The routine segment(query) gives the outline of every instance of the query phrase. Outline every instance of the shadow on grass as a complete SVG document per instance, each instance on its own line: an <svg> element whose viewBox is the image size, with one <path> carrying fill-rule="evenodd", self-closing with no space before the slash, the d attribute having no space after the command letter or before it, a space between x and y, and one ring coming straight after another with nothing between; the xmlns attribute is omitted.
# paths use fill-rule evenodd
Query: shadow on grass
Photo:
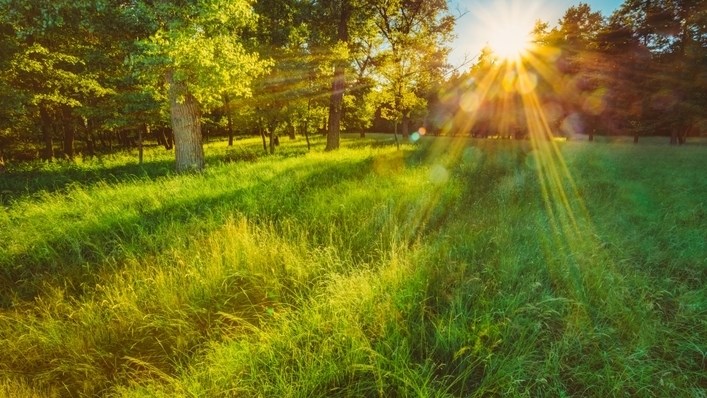
<svg viewBox="0 0 707 398"><path fill-rule="evenodd" d="M59 163L51 164L35 163L24 165L20 168L8 171L0 180L0 205L5 205L22 197L30 196L40 192L60 192L75 184L86 186L101 182L112 183L118 183L140 179L147 179L151 180L173 174L174 165L172 160L146 162L142 164L127 164L110 167L101 167L99 162L94 169L83 168L71 163Z"/></svg>
<svg viewBox="0 0 707 398"><path fill-rule="evenodd" d="M323 164L316 169L308 165L286 169L252 187L226 191L214 196L204 195L196 199L187 201L174 201L155 210L141 211L100 225L89 230L66 227L63 235L53 237L41 243L47 249L39 250L33 247L0 260L0 309L12 306L13 302L32 300L46 290L47 286L60 286L65 289L68 296L80 297L99 282L101 274L107 266L117 266L128 257L136 258L163 253L171 243L158 237L176 225L190 234L196 231L213 228L235 214L242 214L252 220L277 223L282 218L298 214L298 207L316 195L322 189L329 189L348 181L360 179L370 173L370 157L355 161ZM292 176L297 173L307 173L295 180Z"/></svg>
<svg viewBox="0 0 707 398"><path fill-rule="evenodd" d="M342 141L343 147L351 149L360 149L369 147L372 148L376 148L395 147L395 141L391 134L390 138L354 138L346 137L346 139ZM403 139L399 137L400 142L403 143Z"/></svg>

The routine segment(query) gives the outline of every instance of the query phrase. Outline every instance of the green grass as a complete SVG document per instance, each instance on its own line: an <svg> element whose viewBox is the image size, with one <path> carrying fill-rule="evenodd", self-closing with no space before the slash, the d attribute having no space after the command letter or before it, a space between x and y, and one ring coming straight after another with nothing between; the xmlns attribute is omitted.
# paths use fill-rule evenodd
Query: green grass
<svg viewBox="0 0 707 398"><path fill-rule="evenodd" d="M143 166L134 165L134 153L63 163L11 166L0 178L0 396L123 396L403 397L490 396L705 396L707 392L707 292L704 287L707 262L707 188L705 148L559 142L559 152L532 148L531 143L437 139L396 149L377 138L365 140L346 138L341 152L323 153L319 137L310 153L301 141L284 140L277 155L265 156L257 139L240 140L235 150L218 143L207 146L207 169L203 174L175 175L171 170L171 153L152 148Z"/></svg>

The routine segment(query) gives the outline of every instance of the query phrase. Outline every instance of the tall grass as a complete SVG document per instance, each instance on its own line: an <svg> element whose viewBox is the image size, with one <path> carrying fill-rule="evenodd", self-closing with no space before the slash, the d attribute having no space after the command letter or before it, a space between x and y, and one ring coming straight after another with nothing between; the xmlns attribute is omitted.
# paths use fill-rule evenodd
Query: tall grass
<svg viewBox="0 0 707 398"><path fill-rule="evenodd" d="M526 143L436 140L402 148L350 140L339 153L306 152L300 142L285 142L278 156L260 156L256 139L233 150L216 143L207 149L209 169L202 174L176 176L169 171L168 156L155 151L144 166L135 168L127 157L11 169L4 178L4 206L0 208L0 266L3 289L0 295L0 396L489 396L703 396L706 386L707 299L704 286L707 257L706 179L699 172L705 165L704 149L564 143L560 149L567 170Z"/></svg>

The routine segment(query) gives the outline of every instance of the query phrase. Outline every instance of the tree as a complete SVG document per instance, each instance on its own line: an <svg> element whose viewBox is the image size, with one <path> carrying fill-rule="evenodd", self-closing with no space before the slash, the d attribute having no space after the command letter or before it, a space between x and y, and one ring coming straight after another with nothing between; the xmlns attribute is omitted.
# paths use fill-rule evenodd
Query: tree
<svg viewBox="0 0 707 398"><path fill-rule="evenodd" d="M549 34L554 38L556 46L561 50L560 60L563 64L561 70L566 76L571 78L574 84L566 86L567 90L562 93L563 102L571 113L564 126L560 126L566 133L571 134L577 133L577 118L583 115L583 126L582 130L588 134L589 141L593 141L595 131L598 126L598 120L606 109L605 105L607 88L605 55L599 52L599 43L598 39L605 25L604 18L600 12L594 12L588 4L584 3L568 8L563 16L559 21L559 26Z"/></svg>
<svg viewBox="0 0 707 398"><path fill-rule="evenodd" d="M414 110L426 107L425 94L434 79L444 74L448 49L446 45L451 37L455 19L449 14L446 1L442 0L425 1L421 0L406 1L396 0L395 1L375 2L373 8L376 14L376 25L384 40L384 51L380 58L380 63L377 68L377 74L383 84L379 99L386 117L394 121L396 142L397 142L397 125L401 123L403 136L407 137L410 118Z"/></svg>
<svg viewBox="0 0 707 398"><path fill-rule="evenodd" d="M365 137L365 130L371 126L375 115L375 94L374 89L376 85L375 68L379 60L379 53L381 52L383 40L378 32L373 18L359 18L356 26L357 38L350 47L350 55L353 60L352 77L348 92L344 95L343 114L343 122L345 126L359 129L361 138Z"/></svg>
<svg viewBox="0 0 707 398"><path fill-rule="evenodd" d="M329 129L327 137L327 141L326 150L333 150L339 147L344 94L346 83L346 57L342 56L335 60L334 73L331 92L331 100L329 110ZM341 0L336 2L338 6L336 9L338 16L336 37L338 50L346 54L346 47L349 42L349 22L352 12L352 5L350 0Z"/></svg>
<svg viewBox="0 0 707 398"><path fill-rule="evenodd" d="M645 134L669 135L672 144L682 143L689 131L705 123L701 113L707 104L704 93L706 88L704 76L707 41L707 16L704 11L707 7L706 0L626 0L618 10L612 15L610 24L616 32L622 32L623 43L632 42L642 56L641 63L634 72L640 89L641 106L642 110L637 130Z"/></svg>
<svg viewBox="0 0 707 398"><path fill-rule="evenodd" d="M11 62L15 53L19 52L20 44L15 36L12 26L5 19L8 14L0 14L0 103L4 104L0 108L0 165L3 165L9 149L18 139L13 133L18 130L18 123L26 111L24 106L27 101L24 97L24 93L14 90L10 82L11 70Z"/></svg>
<svg viewBox="0 0 707 398"><path fill-rule="evenodd" d="M40 0L29 3L12 0L5 0L0 5L0 12L3 16L4 35L12 37L8 57L10 61L4 77L7 83L13 90L22 93L24 110L38 121L44 146L43 157L48 160L54 157L54 139L58 132L63 136L63 153L66 158L73 158L76 129L80 122L80 114L76 111L87 104L111 94L112 90L103 84L92 64L86 61L92 45L91 14L93 9L86 4L60 0L54 1Z"/></svg>
<svg viewBox="0 0 707 398"><path fill-rule="evenodd" d="M670 143L674 145L684 143L688 134L692 131L702 129L707 123L707 118L703 115L707 105L707 0L679 0L671 2L672 8L672 21L668 24L664 24L672 27L670 31L672 35L671 55L667 57L666 63L671 66L664 74L667 78L665 86L675 86L673 94L675 102L675 106L673 114L674 122L670 129Z"/></svg>
<svg viewBox="0 0 707 398"><path fill-rule="evenodd" d="M584 50L595 49L598 36L604 26L604 18L600 12L594 12L588 4L584 3L579 3L578 5L569 7L560 20L557 30L561 37L562 36L567 47L572 49L575 52Z"/></svg>
<svg viewBox="0 0 707 398"><path fill-rule="evenodd" d="M352 85L350 79L352 72L352 67L359 53L365 46L364 41L369 41L373 32L371 23L372 13L367 0L324 0L310 2L307 18L310 31L308 46L313 54L319 54L320 65L332 73L328 76L329 82L326 151L339 149L340 141L340 133L344 126L344 113L346 106L345 95Z"/></svg>
<svg viewBox="0 0 707 398"><path fill-rule="evenodd" d="M307 47L308 31L305 19L308 3L297 0L278 1L270 0L262 0L255 4L255 9L259 16L258 22L248 34L253 40L254 49L263 58L270 59L272 66L268 72L254 81L254 90L257 94L242 103L254 110L255 122L263 140L264 151L275 153L277 131L294 128L295 119L299 117L311 94L310 81L311 70L314 66L312 62L312 55ZM269 140L269 146L266 142L266 134Z"/></svg>
<svg viewBox="0 0 707 398"><path fill-rule="evenodd" d="M135 60L144 79L153 84L164 81L170 110L171 122L174 134L177 171L200 170L204 168L204 160L200 117L203 111L222 105L224 94L246 96L250 94L250 82L267 68L268 63L260 60L256 54L246 50L241 37L243 29L253 24L256 18L249 0L237 0L155 1L144 0L128 2L124 9L124 17L135 25L147 26L147 38L138 38Z"/></svg>

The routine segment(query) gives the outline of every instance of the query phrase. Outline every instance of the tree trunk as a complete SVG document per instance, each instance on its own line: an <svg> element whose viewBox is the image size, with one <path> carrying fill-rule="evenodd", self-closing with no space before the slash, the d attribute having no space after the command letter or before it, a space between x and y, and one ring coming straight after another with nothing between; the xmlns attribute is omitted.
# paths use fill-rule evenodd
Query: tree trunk
<svg viewBox="0 0 707 398"><path fill-rule="evenodd" d="M410 113L407 112L403 113L401 126L402 134L403 139L407 140L409 137L409 127L410 121L409 114Z"/></svg>
<svg viewBox="0 0 707 398"><path fill-rule="evenodd" d="M636 144L639 142L639 136L638 134L634 134L633 143Z"/></svg>
<svg viewBox="0 0 707 398"><path fill-rule="evenodd" d="M168 127L165 127L161 129L161 130L165 140L165 149L168 150L172 150L174 145L174 138L172 130Z"/></svg>
<svg viewBox="0 0 707 398"><path fill-rule="evenodd" d="M400 145L397 134L398 126L397 119L394 123L394 137L396 145L396 149L398 150L400 149Z"/></svg>
<svg viewBox="0 0 707 398"><path fill-rule="evenodd" d="M275 151L275 142L274 129L266 128L267 131L269 139L269 153L274 155Z"/></svg>
<svg viewBox="0 0 707 398"><path fill-rule="evenodd" d="M324 136L328 135L329 121L328 116L324 116L323 120L321 121L323 122L322 126L320 130L320 134Z"/></svg>
<svg viewBox="0 0 707 398"><path fill-rule="evenodd" d="M203 170L204 166L204 156L202 142L202 137L199 105L196 100L189 91L185 82L181 82L174 80L173 72L168 72L167 77L167 82L169 86L169 94L171 121L174 137L176 168L177 172L190 171L190 170L199 171Z"/></svg>
<svg viewBox="0 0 707 398"><path fill-rule="evenodd" d="M120 130L118 133L118 140L123 148L132 148L133 144L129 137L128 136L128 131L126 130Z"/></svg>
<svg viewBox="0 0 707 398"><path fill-rule="evenodd" d="M86 151L89 157L95 157L95 139L93 131L93 122L89 119L87 119L84 125L86 133Z"/></svg>
<svg viewBox="0 0 707 398"><path fill-rule="evenodd" d="M104 132L98 135L103 149L109 149L110 146L107 140L106 139L106 135L107 137L109 133L108 132Z"/></svg>
<svg viewBox="0 0 707 398"><path fill-rule="evenodd" d="M265 132L262 126L259 126L259 130L262 140L263 148L265 153L269 152L268 151L266 140Z"/></svg>
<svg viewBox="0 0 707 398"><path fill-rule="evenodd" d="M679 145L682 145L686 143L686 139L688 135L691 128L692 127L689 127L682 130L682 132L678 134L678 141Z"/></svg>
<svg viewBox="0 0 707 398"><path fill-rule="evenodd" d="M229 110L227 114L227 118L228 138L228 147L233 146L234 137L233 126L232 117Z"/></svg>
<svg viewBox="0 0 707 398"><path fill-rule="evenodd" d="M53 140L51 126L51 119L48 112L44 106L40 107L41 128L44 144L44 148L42 156L44 160L52 160L54 156L53 145Z"/></svg>
<svg viewBox="0 0 707 398"><path fill-rule="evenodd" d="M63 149L65 158L72 160L74 159L74 145L75 132L74 128L70 123L64 126L65 131L64 136Z"/></svg>
<svg viewBox="0 0 707 398"><path fill-rule="evenodd" d="M340 127L342 115L342 108L345 79L345 70L343 66L337 65L335 68L335 72L334 81L332 85L332 92L329 110L329 127L327 137L327 144L325 150L329 151L338 149L340 144Z"/></svg>
<svg viewBox="0 0 707 398"><path fill-rule="evenodd" d="M126 130L122 129L117 132L117 134L118 144L122 147L126 149L130 147L131 145L129 138L128 138Z"/></svg>
<svg viewBox="0 0 707 398"><path fill-rule="evenodd" d="M365 138L366 136L365 130L361 130L360 133L360 138Z"/></svg>
<svg viewBox="0 0 707 398"><path fill-rule="evenodd" d="M143 153L144 155L143 146L143 131L142 129L138 129L138 144L139 164L142 165L143 163ZM143 127L144 128L144 132L146 136L149 136L150 132L150 128L148 124L146 122Z"/></svg>
<svg viewBox="0 0 707 398"><path fill-rule="evenodd" d="M308 123L306 120L304 123L303 129L304 127L304 131L308 152L311 148L310 147L310 142L308 132Z"/></svg>
<svg viewBox="0 0 707 398"><path fill-rule="evenodd" d="M229 147L233 146L234 137L233 128L232 117L231 113L230 100L229 96L226 93L224 96L224 109L226 114L227 120L228 143Z"/></svg>
<svg viewBox="0 0 707 398"><path fill-rule="evenodd" d="M161 145L167 149L167 141L166 137L164 133L164 129L163 128L159 128L155 130L155 137L157 141L158 144Z"/></svg>
<svg viewBox="0 0 707 398"><path fill-rule="evenodd" d="M288 123L288 134L290 139L292 140L296 139L296 128L294 124Z"/></svg>
<svg viewBox="0 0 707 398"><path fill-rule="evenodd" d="M70 110L64 108L63 112L63 124L64 136L63 145L64 157L70 160L74 160L74 150L75 128L72 118L70 114Z"/></svg>
<svg viewBox="0 0 707 398"><path fill-rule="evenodd" d="M325 150L329 151L338 149L340 145L340 131L343 109L343 97L345 89L345 79L346 61L338 61L335 65L329 111L329 126L327 138L327 144ZM337 38L339 42L348 44L349 38L348 25L351 14L351 7L348 0L342 0L337 31Z"/></svg>

